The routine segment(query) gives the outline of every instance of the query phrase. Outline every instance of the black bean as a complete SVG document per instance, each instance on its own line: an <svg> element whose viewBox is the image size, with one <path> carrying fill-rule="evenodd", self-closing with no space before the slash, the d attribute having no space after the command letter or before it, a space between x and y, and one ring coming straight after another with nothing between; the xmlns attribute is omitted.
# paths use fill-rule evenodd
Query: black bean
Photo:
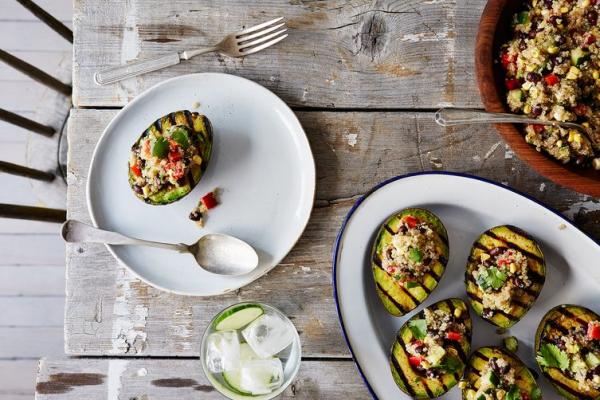
<svg viewBox="0 0 600 400"><path fill-rule="evenodd" d="M560 45L564 45L566 43L566 39L563 35L559 35L556 39L556 44L560 46Z"/></svg>
<svg viewBox="0 0 600 400"><path fill-rule="evenodd" d="M489 252L491 254L489 255L495 256L499 254L503 249L504 248L499 247L497 247L493 249Z"/></svg>
<svg viewBox="0 0 600 400"><path fill-rule="evenodd" d="M544 4L547 9L552 9L553 7L553 0L544 0Z"/></svg>
<svg viewBox="0 0 600 400"><path fill-rule="evenodd" d="M198 212L200 211L194 210L196 211L191 212L189 216L189 219L193 221L199 221L202 217L202 213Z"/></svg>
<svg viewBox="0 0 600 400"><path fill-rule="evenodd" d="M138 185L134 185L133 188L136 193L140 194L144 193L143 192L142 188Z"/></svg>
<svg viewBox="0 0 600 400"><path fill-rule="evenodd" d="M532 82L536 83L540 81L541 80L541 76L538 74L534 72L528 72L526 75L526 80Z"/></svg>
<svg viewBox="0 0 600 400"><path fill-rule="evenodd" d="M520 40L518 46L519 50L523 51L527 48L527 44L525 40Z"/></svg>
<svg viewBox="0 0 600 400"><path fill-rule="evenodd" d="M399 232L403 234L407 233L408 229L403 223L399 228Z"/></svg>
<svg viewBox="0 0 600 400"><path fill-rule="evenodd" d="M598 20L598 13L596 10L592 9L590 9L586 14L586 18L591 25L596 25Z"/></svg>
<svg viewBox="0 0 600 400"><path fill-rule="evenodd" d="M537 105L536 105L532 107L532 113L534 116L538 116L542 114L543 110L541 106Z"/></svg>

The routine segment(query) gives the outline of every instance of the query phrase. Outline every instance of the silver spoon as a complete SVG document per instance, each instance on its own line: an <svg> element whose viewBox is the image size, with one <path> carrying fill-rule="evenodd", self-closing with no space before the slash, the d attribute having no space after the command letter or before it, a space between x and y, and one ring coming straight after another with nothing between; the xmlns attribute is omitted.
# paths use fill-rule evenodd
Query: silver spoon
<svg viewBox="0 0 600 400"><path fill-rule="evenodd" d="M468 124L506 123L534 124L552 126L557 126L572 129L576 129L583 133L589 141L589 129L578 123L547 120L542 120L522 115L506 113L495 113L469 109L442 108L435 113L435 120L438 125L445 126L452 126Z"/></svg>
<svg viewBox="0 0 600 400"><path fill-rule="evenodd" d="M75 220L68 220L62 225L61 234L66 243L80 243L84 242L120 245L139 245L174 250L179 252L192 254L199 266L209 272L222 275L244 275L255 269L258 264L258 256L255 250L247 243L234 237L223 234L208 234L201 237L197 242L190 245L182 244L173 244L150 241L133 238L115 232L99 229Z"/></svg>

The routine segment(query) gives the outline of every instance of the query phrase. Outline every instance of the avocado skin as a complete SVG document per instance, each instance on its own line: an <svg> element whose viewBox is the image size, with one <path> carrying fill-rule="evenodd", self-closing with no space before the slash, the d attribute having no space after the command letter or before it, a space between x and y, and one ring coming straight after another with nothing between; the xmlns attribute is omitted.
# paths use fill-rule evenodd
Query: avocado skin
<svg viewBox="0 0 600 400"><path fill-rule="evenodd" d="M569 304L562 304L553 308L546 313L538 326L535 337L535 354L538 353L542 344L542 336L546 329L551 329L550 322L561 316L563 319L562 326L566 323L578 325L573 316L581 318L587 321L594 320L600 320L600 316L593 311L585 307ZM593 400L600 400L600 392L596 391L595 397L592 397L588 394L580 392L577 388L577 382L570 379L555 368L548 368L541 365L538 361L538 366L547 380L551 383L554 388L563 398L571 400L578 400L582 399Z"/></svg>
<svg viewBox="0 0 600 400"><path fill-rule="evenodd" d="M143 195L134 192L135 177L128 166L128 180L133 192L138 198L147 203L153 205L166 205L177 201L189 194L200 181L209 163L212 154L213 134L212 124L207 117L196 112L191 112L187 110L180 110L166 115L159 118L142 133L132 147L132 149L139 144L143 138L155 132L162 132L163 136L173 125L181 125L188 128L191 135L190 140L201 150L202 164L199 166L195 165L191 166L188 176L184 176L185 182L182 186L169 185L145 199Z"/></svg>
<svg viewBox="0 0 600 400"><path fill-rule="evenodd" d="M371 265L375 283L375 289L385 309L392 315L401 316L411 311L427 299L430 294L437 286L444 272L449 257L448 240L448 234L441 220L434 214L428 210L417 208L407 208L396 213L387 219L382 225L376 236L372 250ZM403 216L411 215L420 220L427 222L438 235L438 246L442 256L440 261L432 265L432 271L425 275L423 285L418 287L407 289L400 288L398 284L380 265L381 255L386 244L391 240L391 235L386 228L386 226L396 232Z"/></svg>
<svg viewBox="0 0 600 400"><path fill-rule="evenodd" d="M544 285L546 272L544 255L534 238L521 229L511 225L502 225L490 229L479 236L472 246L465 273L465 284L470 304L477 315L494 325L506 329L511 327L521 320L524 315L529 311L539 296ZM511 314L496 311L490 318L483 317L483 307L481 299L482 294L473 277L473 271L476 270L478 257L484 247L488 251L495 247L501 247L514 248L522 252L527 256L530 268L535 279L530 289L533 296L528 295Z"/></svg>
<svg viewBox="0 0 600 400"><path fill-rule="evenodd" d="M404 346L411 341L413 337L407 322L425 317L423 311L410 318L400 329L396 335L396 339L390 351L390 368L393 379L399 388L408 395L418 399L429 399L441 396L454 387L458 382L464 371L470 351L472 332L472 322L467 305L463 300L456 298L450 298L433 304L427 308L432 310L441 309L453 313L454 309L460 308L462 312L461 316L466 327L466 331L458 346L452 346L453 355L461 361L461 367L455 374L445 373L439 379L433 378L428 378L421 373L416 372L407 360L408 355ZM444 346L447 351L451 346Z"/></svg>
<svg viewBox="0 0 600 400"><path fill-rule="evenodd" d="M475 387L480 387L475 383L482 378L480 373L487 359L494 357L499 358L505 358L515 370L515 379L516 383L521 390L529 394L538 386L534 376L526 365L514 354L500 347L494 346L482 347L472 353L464 376L469 386L462 391L462 396L463 400L471 400L476 392Z"/></svg>

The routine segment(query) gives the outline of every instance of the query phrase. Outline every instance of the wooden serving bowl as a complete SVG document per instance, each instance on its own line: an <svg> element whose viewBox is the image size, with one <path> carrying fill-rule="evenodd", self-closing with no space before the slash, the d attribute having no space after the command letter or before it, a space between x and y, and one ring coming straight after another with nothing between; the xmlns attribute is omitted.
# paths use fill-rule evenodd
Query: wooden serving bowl
<svg viewBox="0 0 600 400"><path fill-rule="evenodd" d="M504 73L500 64L494 61L499 59L499 51L502 45L512 38L511 29L511 22L513 15L521 9L524 4L522 0L488 0L480 21L475 48L475 66L478 85L482 101L486 110L492 112L510 112L506 102L506 92L504 82ZM582 193L596 197L600 197L600 172L590 167L585 169L569 165L564 165L545 154L538 152L535 147L527 143L524 138L523 128L513 124L497 124L496 127L519 158L527 163L539 173L556 183Z"/></svg>

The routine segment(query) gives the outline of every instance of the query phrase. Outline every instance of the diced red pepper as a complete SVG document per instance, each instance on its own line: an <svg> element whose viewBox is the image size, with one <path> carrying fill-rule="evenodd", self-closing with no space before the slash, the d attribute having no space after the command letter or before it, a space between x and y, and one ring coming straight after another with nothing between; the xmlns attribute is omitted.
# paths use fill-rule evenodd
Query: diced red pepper
<svg viewBox="0 0 600 400"><path fill-rule="evenodd" d="M462 335L460 333L452 331L448 331L446 334L446 339L453 341L459 341L462 339Z"/></svg>
<svg viewBox="0 0 600 400"><path fill-rule="evenodd" d="M176 162L182 159L182 157L181 153L177 150L171 150L168 155L168 157L169 161L174 162Z"/></svg>
<svg viewBox="0 0 600 400"><path fill-rule="evenodd" d="M419 356L409 356L409 364L415 367L421 366L420 365L423 360L423 357Z"/></svg>
<svg viewBox="0 0 600 400"><path fill-rule="evenodd" d="M420 347L420 346L424 345L424 342L421 340L417 339L413 341L413 343L416 347Z"/></svg>
<svg viewBox="0 0 600 400"><path fill-rule="evenodd" d="M204 205L207 209L211 209L217 206L217 201L214 195L214 192L210 192L204 196L201 200Z"/></svg>
<svg viewBox="0 0 600 400"><path fill-rule="evenodd" d="M560 79L556 74L552 73L550 74L549 74L544 77L544 80L548 86L552 86L560 82Z"/></svg>
<svg viewBox="0 0 600 400"><path fill-rule="evenodd" d="M134 175L138 176L138 177L142 175L141 169L136 165L134 165L130 167Z"/></svg>
<svg viewBox="0 0 600 400"><path fill-rule="evenodd" d="M180 179L184 176L184 172L185 172L182 164L180 163L172 162L168 162L165 166L166 169L172 171L172 176L175 180L179 180Z"/></svg>
<svg viewBox="0 0 600 400"><path fill-rule="evenodd" d="M409 226L407 227L411 228L411 229L416 227L418 222L416 218L410 215L403 217L404 222Z"/></svg>
<svg viewBox="0 0 600 400"><path fill-rule="evenodd" d="M529 394L523 391L521 391L521 400L530 400L530 398Z"/></svg>
<svg viewBox="0 0 600 400"><path fill-rule="evenodd" d="M538 134L544 131L545 127L544 125L537 124L535 124L531 126L537 134L538 132Z"/></svg>
<svg viewBox="0 0 600 400"><path fill-rule="evenodd" d="M508 68L512 62L513 63L516 59L516 55L510 56L507 51L506 51L502 53L501 58L501 63L504 69L508 69Z"/></svg>
<svg viewBox="0 0 600 400"><path fill-rule="evenodd" d="M583 116L587 114L588 108L586 105L582 104L578 104L572 108L575 114L579 116Z"/></svg>
<svg viewBox="0 0 600 400"><path fill-rule="evenodd" d="M505 83L506 87L508 90L512 90L517 89L521 87L521 81L520 83L519 79L506 79Z"/></svg>
<svg viewBox="0 0 600 400"><path fill-rule="evenodd" d="M596 322L589 322L588 325L587 337L592 340L600 340L600 323Z"/></svg>

